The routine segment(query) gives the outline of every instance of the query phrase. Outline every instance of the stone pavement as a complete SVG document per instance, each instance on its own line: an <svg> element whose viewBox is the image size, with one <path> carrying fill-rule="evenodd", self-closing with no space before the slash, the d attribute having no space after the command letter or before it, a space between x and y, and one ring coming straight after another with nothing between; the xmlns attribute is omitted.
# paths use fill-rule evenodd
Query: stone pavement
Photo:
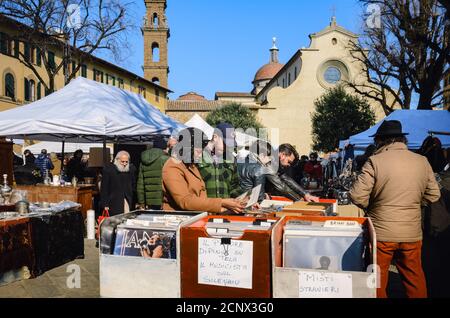
<svg viewBox="0 0 450 318"><path fill-rule="evenodd" d="M34 279L23 280L6 285L0 287L0 298L99 298L99 261L98 250L95 246L95 240L85 240L85 259L80 259L49 271ZM81 288L77 288L71 289L67 287L67 281L69 277L73 272L67 272L67 267L71 264L76 264L80 266Z"/></svg>
<svg viewBox="0 0 450 318"><path fill-rule="evenodd" d="M85 240L85 259L76 260L47 272L37 278L19 281L6 285L0 287L0 298L99 298L99 259L98 250L95 246L95 240ZM388 292L391 298L400 298L404 297L404 290L395 266L391 266L390 271L390 278ZM72 264L79 265L81 272L81 288L77 288L71 289L67 287L67 281L72 272L67 273L67 267Z"/></svg>

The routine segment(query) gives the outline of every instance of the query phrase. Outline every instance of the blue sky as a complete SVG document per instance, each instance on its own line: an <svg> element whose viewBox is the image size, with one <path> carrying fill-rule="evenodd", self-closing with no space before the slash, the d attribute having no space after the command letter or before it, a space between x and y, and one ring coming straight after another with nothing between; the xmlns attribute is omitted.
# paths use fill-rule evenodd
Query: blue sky
<svg viewBox="0 0 450 318"><path fill-rule="evenodd" d="M172 100L189 91L195 91L212 100L216 91L250 92L252 88L251 82L257 69L269 61L269 50L272 44L272 37L277 37L280 51L280 61L285 64L298 48L309 46L308 34L320 31L328 25L335 6L338 24L356 33L360 33L363 9L356 0L276 0L168 0L167 16L171 31L169 42L169 64L170 68L169 87L175 92L169 96ZM140 31L136 30L128 34L131 54L121 61L110 60L139 75L143 75L143 39ZM141 23L145 10L144 0L136 0L131 6L131 13L137 24Z"/></svg>

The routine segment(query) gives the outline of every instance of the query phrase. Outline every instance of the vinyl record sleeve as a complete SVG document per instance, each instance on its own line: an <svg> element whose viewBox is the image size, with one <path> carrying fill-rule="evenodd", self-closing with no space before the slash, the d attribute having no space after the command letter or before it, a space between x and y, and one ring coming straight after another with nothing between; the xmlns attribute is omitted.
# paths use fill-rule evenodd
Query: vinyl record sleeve
<svg viewBox="0 0 450 318"><path fill-rule="evenodd" d="M339 231L326 231L291 231L291 233L284 234L283 241L283 259L284 267L336 271L365 271L365 262L364 257L366 244L363 232Z"/></svg>
<svg viewBox="0 0 450 318"><path fill-rule="evenodd" d="M118 225L116 239L114 250L114 255L139 257L154 258L176 259L176 231L146 228Z"/></svg>

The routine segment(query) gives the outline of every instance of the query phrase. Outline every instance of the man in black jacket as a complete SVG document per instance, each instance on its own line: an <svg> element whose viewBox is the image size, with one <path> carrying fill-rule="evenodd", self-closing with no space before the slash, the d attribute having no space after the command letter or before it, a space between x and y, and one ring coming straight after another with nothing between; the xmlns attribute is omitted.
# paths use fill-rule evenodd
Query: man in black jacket
<svg viewBox="0 0 450 318"><path fill-rule="evenodd" d="M295 154L292 150L292 146L283 145L278 151L274 151L269 143L262 141L257 141L251 147L249 153L243 162L238 163L238 171L240 179L240 184L243 190L247 191L259 185L262 185L259 201L263 201L267 197L266 193L268 183L278 193L294 201L299 201L303 198L309 202L318 202L319 198L313 196L306 191L290 177L282 172L279 166L288 167L295 159Z"/></svg>
<svg viewBox="0 0 450 318"><path fill-rule="evenodd" d="M136 168L130 162L130 157L129 153L125 151L121 151L116 156L113 164L108 164L103 170L101 186L101 205L103 209L108 209L111 216L130 212L130 210L134 208L133 202L134 194L136 187Z"/></svg>
<svg viewBox="0 0 450 318"><path fill-rule="evenodd" d="M71 182L73 177L75 177L79 180L81 181L82 177L83 179L85 175L86 164L82 161L83 155L83 151L80 149L76 151L75 152L73 156L69 161L67 165L67 172L66 181Z"/></svg>

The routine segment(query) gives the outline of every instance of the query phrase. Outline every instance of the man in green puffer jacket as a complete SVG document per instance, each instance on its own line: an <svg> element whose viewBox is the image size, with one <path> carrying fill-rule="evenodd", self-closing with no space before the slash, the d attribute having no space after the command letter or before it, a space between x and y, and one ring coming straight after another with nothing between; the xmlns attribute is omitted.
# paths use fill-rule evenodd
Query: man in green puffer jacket
<svg viewBox="0 0 450 318"><path fill-rule="evenodd" d="M138 176L137 188L138 203L142 209L145 207L154 210L161 210L163 194L162 191L162 170L169 157L167 150L167 142L163 139L154 141L153 148L142 153L141 158L141 163Z"/></svg>

